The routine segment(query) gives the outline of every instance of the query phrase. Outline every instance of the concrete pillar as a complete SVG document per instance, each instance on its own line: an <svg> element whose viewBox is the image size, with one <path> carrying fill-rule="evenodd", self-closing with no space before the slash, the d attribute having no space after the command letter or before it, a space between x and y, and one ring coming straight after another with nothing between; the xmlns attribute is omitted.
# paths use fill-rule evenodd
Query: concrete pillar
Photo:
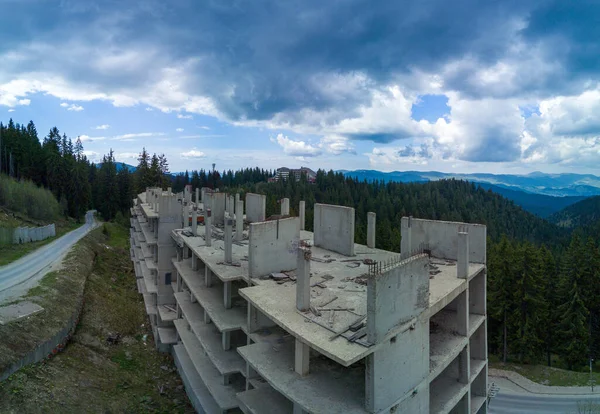
<svg viewBox="0 0 600 414"><path fill-rule="evenodd" d="M200 192L199 194L200 189L198 188L196 188L195 191L195 200L194 200L197 206L199 206L200 201L199 196L200 198Z"/></svg>
<svg viewBox="0 0 600 414"><path fill-rule="evenodd" d="M211 213L211 209L207 209L205 212L204 222L205 228L205 242L206 246L211 246L212 244L211 240L212 234L212 226Z"/></svg>
<svg viewBox="0 0 600 414"><path fill-rule="evenodd" d="M289 215L290 207L290 202L289 198L285 198L281 200L281 215Z"/></svg>
<svg viewBox="0 0 600 414"><path fill-rule="evenodd" d="M299 206L299 210L300 226L300 230L305 230L305 201L300 201Z"/></svg>
<svg viewBox="0 0 600 414"><path fill-rule="evenodd" d="M193 207L192 216L192 232L194 236L197 236L197 220L198 216L197 207L195 206Z"/></svg>
<svg viewBox="0 0 600 414"><path fill-rule="evenodd" d="M376 230L376 213L372 212L368 212L367 219L367 246L370 248L375 248Z"/></svg>
<svg viewBox="0 0 600 414"><path fill-rule="evenodd" d="M197 271L198 269L198 265L199 259L198 261L198 256L192 252L191 259L191 264L192 270Z"/></svg>
<svg viewBox="0 0 600 414"><path fill-rule="evenodd" d="M310 307L310 264L311 250L302 247L297 249L296 289L296 306L299 311L308 311Z"/></svg>
<svg viewBox="0 0 600 414"><path fill-rule="evenodd" d="M236 209L235 213L237 214L237 209L238 203L240 200L240 195L241 194L237 193L235 195L235 203Z"/></svg>
<svg viewBox="0 0 600 414"><path fill-rule="evenodd" d="M205 324L210 324L211 322L210 317L206 311L205 309L204 314L204 320Z"/></svg>
<svg viewBox="0 0 600 414"><path fill-rule="evenodd" d="M469 250L468 233L463 231L458 233L458 237L457 268L457 278L467 279L469 271L468 272L469 260Z"/></svg>
<svg viewBox="0 0 600 414"><path fill-rule="evenodd" d="M212 285L212 273L208 266L205 266L205 286L207 287L211 287Z"/></svg>
<svg viewBox="0 0 600 414"><path fill-rule="evenodd" d="M232 237L233 219L226 219L225 222L224 243L225 259L225 263L232 263Z"/></svg>
<svg viewBox="0 0 600 414"><path fill-rule="evenodd" d="M229 350L231 347L231 331L225 331L227 332L222 332L222 345L224 350ZM227 376L225 376L224 381L225 381L224 385L227 385L229 381L228 380Z"/></svg>
<svg viewBox="0 0 600 414"><path fill-rule="evenodd" d="M231 308L232 300L232 287L231 282L225 282L223 283L224 291L224 306L227 310Z"/></svg>
<svg viewBox="0 0 600 414"><path fill-rule="evenodd" d="M172 193L172 187L168 187L167 190L168 194L171 195Z"/></svg>
<svg viewBox="0 0 600 414"><path fill-rule="evenodd" d="M242 241L243 231L243 209L244 204L242 200L239 200L239 194L236 194L236 205L235 212L236 224L235 241Z"/></svg>
<svg viewBox="0 0 600 414"><path fill-rule="evenodd" d="M306 344L296 338L295 343L295 370L299 375L304 376L309 375L309 367L310 347Z"/></svg>

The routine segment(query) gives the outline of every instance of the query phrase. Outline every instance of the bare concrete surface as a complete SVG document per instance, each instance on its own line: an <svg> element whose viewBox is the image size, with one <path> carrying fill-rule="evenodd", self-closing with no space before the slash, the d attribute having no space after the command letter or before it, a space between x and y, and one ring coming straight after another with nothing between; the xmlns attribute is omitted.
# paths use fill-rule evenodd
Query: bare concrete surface
<svg viewBox="0 0 600 414"><path fill-rule="evenodd" d="M32 287L47 273L58 268L63 258L73 245L92 230L99 225L95 220L93 211L86 212L86 223L77 229L70 232L49 244L6 266L0 267L0 304L15 300L20 297Z"/></svg>
<svg viewBox="0 0 600 414"><path fill-rule="evenodd" d="M3 307L0 307L0 325L5 325L13 321L27 317L35 314L40 312L45 309L34 303L27 301L25 301Z"/></svg>

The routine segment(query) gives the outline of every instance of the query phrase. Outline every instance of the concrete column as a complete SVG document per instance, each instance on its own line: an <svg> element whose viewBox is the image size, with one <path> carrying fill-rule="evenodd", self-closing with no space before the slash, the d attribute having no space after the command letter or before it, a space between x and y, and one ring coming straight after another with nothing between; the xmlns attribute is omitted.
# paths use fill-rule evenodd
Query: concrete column
<svg viewBox="0 0 600 414"><path fill-rule="evenodd" d="M285 198L281 200L281 215L289 215L290 207L290 202L289 198Z"/></svg>
<svg viewBox="0 0 600 414"><path fill-rule="evenodd" d="M205 286L207 287L211 287L212 285L212 273L208 266L205 266Z"/></svg>
<svg viewBox="0 0 600 414"><path fill-rule="evenodd" d="M305 201L300 201L299 206L299 210L300 226L300 230L305 230Z"/></svg>
<svg viewBox="0 0 600 414"><path fill-rule="evenodd" d="M236 226L235 239L236 241L240 241L242 240L243 232L243 210L244 202L241 200L239 200L239 194L236 194L236 199L238 199L236 202L235 214L236 220Z"/></svg>
<svg viewBox="0 0 600 414"><path fill-rule="evenodd" d="M222 345L224 350L229 350L231 347L231 331L225 331L227 332L222 332ZM223 379L225 380L225 384L223 385L227 385L228 381L228 379Z"/></svg>
<svg viewBox="0 0 600 414"><path fill-rule="evenodd" d="M225 259L225 263L232 263L232 234L233 220L228 218L225 221L224 243Z"/></svg>
<svg viewBox="0 0 600 414"><path fill-rule="evenodd" d="M172 193L172 187L168 187L167 191L170 196Z"/></svg>
<svg viewBox="0 0 600 414"><path fill-rule="evenodd" d="M211 240L212 234L212 230L211 209L207 209L205 212L204 222L205 228L205 242L206 246L211 246L212 244Z"/></svg>
<svg viewBox="0 0 600 414"><path fill-rule="evenodd" d="M194 236L197 236L197 217L198 219L197 207L195 206L193 207L192 216L192 232Z"/></svg>
<svg viewBox="0 0 600 414"><path fill-rule="evenodd" d="M376 232L376 213L372 212L368 212L367 219L367 246L370 248L375 248Z"/></svg>
<svg viewBox="0 0 600 414"><path fill-rule="evenodd" d="M200 201L199 196L200 198L200 191L199 193L200 189L198 188L196 188L195 191L195 200L194 200L197 206L199 206Z"/></svg>
<svg viewBox="0 0 600 414"><path fill-rule="evenodd" d="M211 322L210 318L208 314L205 309L204 314L204 320L205 324L210 324Z"/></svg>
<svg viewBox="0 0 600 414"><path fill-rule="evenodd" d="M458 241L457 245L458 249L457 256L457 278L468 279L469 253L469 248L468 233L464 232L458 232Z"/></svg>
<svg viewBox="0 0 600 414"><path fill-rule="evenodd" d="M241 194L237 193L235 195L235 203L236 209L235 213L237 214L237 209L238 203L240 200L240 195Z"/></svg>
<svg viewBox="0 0 600 414"><path fill-rule="evenodd" d="M198 269L198 257L197 255L192 253L191 258L191 264L192 270L197 271Z"/></svg>
<svg viewBox="0 0 600 414"><path fill-rule="evenodd" d="M224 306L226 309L230 309L232 305L232 287L231 282L225 282L223 283L224 291Z"/></svg>
<svg viewBox="0 0 600 414"><path fill-rule="evenodd" d="M295 372L302 376L305 376L309 374L309 367L310 347L298 339L295 339Z"/></svg>
<svg viewBox="0 0 600 414"><path fill-rule="evenodd" d="M230 218L233 218L235 205L234 204L234 200L235 200L234 196L232 196L228 195L226 199L227 201L227 209L226 209Z"/></svg>
<svg viewBox="0 0 600 414"><path fill-rule="evenodd" d="M310 264L311 250L304 248L298 248L297 253L296 285L296 306L299 311L308 311L310 307Z"/></svg>

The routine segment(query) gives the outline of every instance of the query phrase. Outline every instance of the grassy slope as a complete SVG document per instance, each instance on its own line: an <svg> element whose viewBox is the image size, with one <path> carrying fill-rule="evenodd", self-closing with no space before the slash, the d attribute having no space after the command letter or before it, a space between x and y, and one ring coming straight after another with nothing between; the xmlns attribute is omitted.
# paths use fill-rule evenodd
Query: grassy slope
<svg viewBox="0 0 600 414"><path fill-rule="evenodd" d="M510 363L504 364L500 362L490 362L490 368L502 369L516 372L529 379L539 384L553 386L589 386L590 375L589 372L579 372L566 370L558 368L550 367L543 365L533 365ZM600 386L600 372L594 372L592 375L596 385Z"/></svg>
<svg viewBox="0 0 600 414"><path fill-rule="evenodd" d="M22 370L0 385L0 413L41 412L135 412L194 413L169 355L160 354L155 351L141 296L137 292L128 251L128 232L125 228L107 224L111 235L108 241L99 228L88 237L95 239L94 245L98 254L86 286L84 311L80 323L72 341L62 353L48 362ZM107 344L106 337L116 333L121 334L123 339L118 345Z"/></svg>
<svg viewBox="0 0 600 414"><path fill-rule="evenodd" d="M74 219L60 219L55 222L57 236L43 241L21 244L4 246L0 245L0 266L6 265L55 240L68 232L80 227L83 223L77 223ZM12 212L4 208L0 207L0 227L7 227L28 226L33 227L40 226L44 226L51 223L37 220L33 220L21 214Z"/></svg>

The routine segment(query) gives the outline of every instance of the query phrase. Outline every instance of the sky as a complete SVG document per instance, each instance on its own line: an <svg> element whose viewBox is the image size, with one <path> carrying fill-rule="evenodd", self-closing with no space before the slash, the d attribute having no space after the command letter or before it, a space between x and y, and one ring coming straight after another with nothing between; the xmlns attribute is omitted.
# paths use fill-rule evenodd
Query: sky
<svg viewBox="0 0 600 414"><path fill-rule="evenodd" d="M168 156L171 172L207 168L216 163L217 169L299 167L354 170L358 169L509 173L550 172L600 173L600 8L596 1L520 0L487 1L305 0L173 0L169 1L87 0L0 0L0 49L0 121L26 123L33 119L41 139L53 125L73 139L80 136L89 159L97 161L112 148L117 160L135 165L141 148Z"/></svg>

